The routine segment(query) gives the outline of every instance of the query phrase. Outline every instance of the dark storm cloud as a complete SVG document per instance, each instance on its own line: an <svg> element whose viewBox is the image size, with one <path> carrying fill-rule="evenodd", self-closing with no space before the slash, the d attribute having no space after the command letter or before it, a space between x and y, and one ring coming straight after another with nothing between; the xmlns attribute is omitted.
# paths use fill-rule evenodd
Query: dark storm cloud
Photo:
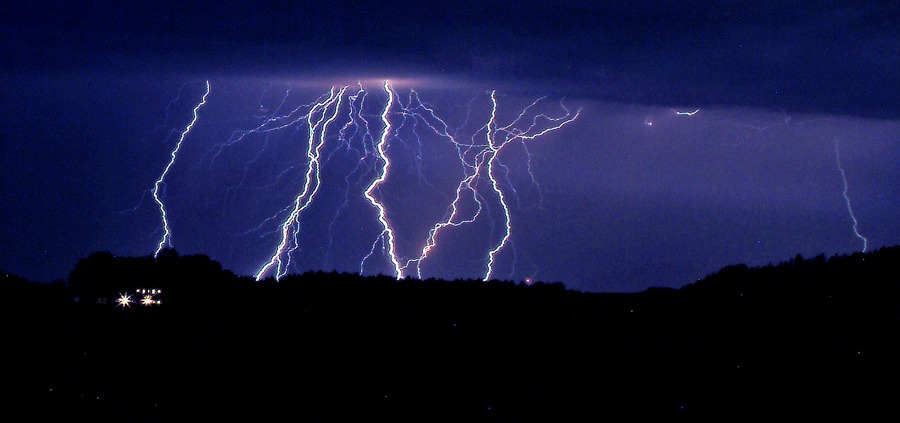
<svg viewBox="0 0 900 423"><path fill-rule="evenodd" d="M520 192L513 211L515 248L500 258L501 276L561 281L574 288L596 291L633 291L656 285L680 286L730 263L761 265L795 256L855 252L863 247L854 233L833 148L839 143L853 206L870 249L898 243L898 117L898 2L689 2L685 1L609 2L470 1L435 4L426 1L340 2L152 2L145 5L119 1L43 2L0 1L0 172L0 269L40 280L64 277L78 259L100 249L126 255L147 255L158 244L160 217L146 193L169 158L174 134L184 128L208 78L213 93L165 186L179 252L208 254L240 274L254 274L273 247L269 238L241 235L290 201L300 180L282 180L278 163L260 159L249 169L246 160L260 155L253 142L212 166L203 155L237 131L255 127L291 90L291 102L309 102L333 85L360 82L373 91L388 77L400 94L414 88L457 126L468 119L471 98L496 88L503 121L536 98L546 95L584 113L564 130L529 143L533 179L516 166L524 163L523 150L507 149L502 159ZM355 229L346 231L343 256L328 257L313 228L298 269L359 271L359 258L371 250L371 239ZM467 233L448 240L442 258L431 263L427 275L468 278L484 269ZM401 230L404 255L419 249L426 221L410 219ZM347 222L349 228L372 220L367 207ZM247 191L230 191L252 167ZM389 205L397 213L415 210L398 202ZM701 109L697 116L676 115L675 111ZM292 140L276 148L303 148ZM397 190L415 180L397 180ZM299 149L283 157L304 157Z"/></svg>
<svg viewBox="0 0 900 423"><path fill-rule="evenodd" d="M900 86L897 25L900 9L896 2L757 2L703 1L591 2L486 1L449 3L393 0L381 2L266 2L262 4L238 2L156 2L125 6L113 1L59 2L12 1L0 7L4 20L3 45L10 72L158 71L213 75L304 75L340 72L350 74L436 75L530 86L543 91L627 102L669 105L741 105L895 118L900 114L900 100L892 87Z"/></svg>

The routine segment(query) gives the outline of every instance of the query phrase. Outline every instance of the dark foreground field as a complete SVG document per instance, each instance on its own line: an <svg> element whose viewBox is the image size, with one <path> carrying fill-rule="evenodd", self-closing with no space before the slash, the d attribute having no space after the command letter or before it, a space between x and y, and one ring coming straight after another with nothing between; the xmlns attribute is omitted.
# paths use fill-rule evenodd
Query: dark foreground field
<svg viewBox="0 0 900 423"><path fill-rule="evenodd" d="M863 255L795 260L757 270L736 265L680 290L654 289L638 294L592 294L568 291L560 284L515 285L511 283L462 281L408 281L317 273L258 283L235 276L204 256L179 256L172 251L159 258L118 258L100 253L81 261L66 284L36 284L0 274L0 297L3 337L3 407L0 420L169 421L203 420L353 422L518 421L734 420L746 417L852 417L859 422L885 411L885 421L896 421L900 374L900 247ZM153 305L142 305L140 289L158 289ZM135 301L124 307L114 302L124 292Z"/></svg>

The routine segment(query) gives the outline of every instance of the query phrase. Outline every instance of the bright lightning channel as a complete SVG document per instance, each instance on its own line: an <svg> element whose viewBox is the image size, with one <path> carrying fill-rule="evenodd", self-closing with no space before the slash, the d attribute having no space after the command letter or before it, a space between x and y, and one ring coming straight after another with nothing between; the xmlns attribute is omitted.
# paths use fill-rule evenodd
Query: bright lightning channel
<svg viewBox="0 0 900 423"><path fill-rule="evenodd" d="M489 253L487 268L484 278L485 282L491 278L496 254L505 247L510 237L512 229L510 212L503 193L493 171L494 164L500 152L505 146L518 139L522 141L534 139L559 129L576 120L582 110L578 109L573 115L563 104L562 108L566 111L566 115L556 118L552 118L540 113L534 117L530 126L523 130L514 126L523 118L530 109L538 104L542 99L536 100L522 111L516 119L508 125L491 130L492 125L494 125L497 105L494 92L491 93L492 110L491 117L487 127L488 133L487 138L488 146L491 151L491 156L488 162L488 177L503 209L505 231L503 236L499 242ZM533 133L532 130L538 127L538 118L542 118L556 124ZM503 141L498 144L495 138L500 131L505 134Z"/></svg>
<svg viewBox="0 0 900 423"><path fill-rule="evenodd" d="M466 173L457 186L455 199L450 203L448 217L437 223L430 229L428 238L418 257L408 260L403 268L414 264L417 276L421 278L421 265L437 245L437 237L444 229L461 226L476 221L481 215L484 197L476 190L479 179L485 175L503 210L503 218L504 233L496 245L489 251L486 259L487 265L483 279L488 280L492 277L496 256L508 243L512 232L511 217L506 196L494 171L495 165L507 169L499 160L499 155L503 148L517 140L525 146L524 141L534 139L556 130L574 121L580 115L580 110L573 114L563 105L565 115L558 117L551 117L541 114L535 116L530 126L523 130L515 127L526 115L529 111L545 98L540 98L524 109L520 113L510 124L500 127L496 124L497 103L495 91L490 93L492 107L489 122L480 128L486 132L484 144L473 139L471 144L460 144L448 131L447 125L429 108L422 105L417 106L427 111L427 115L439 122L443 129L439 129L423 118L427 125L438 135L449 139L455 146ZM470 194L478 208L469 217L460 217L460 204L466 191ZM540 130L539 118L555 124ZM466 161L466 157L471 150L476 150L472 164ZM531 157L526 147L525 151L530 161ZM528 169L533 182L534 177Z"/></svg>
<svg viewBox="0 0 900 423"><path fill-rule="evenodd" d="M382 163L380 174L368 187L365 191L364 195L378 212L378 220L382 226L382 231L373 244L372 249L369 254L365 257L361 263L360 273L365 262L371 255L379 241L382 241L386 246L388 256L393 266L396 278L403 279L403 272L396 254L396 250L394 240L394 231L386 217L386 213L384 205L375 198L371 193L381 184L387 179L390 166L390 161L386 153L385 148L391 128L391 125L388 117L395 95L390 86L389 81L384 81L384 89L389 97L381 117L384 127L380 140L376 146L378 157Z"/></svg>
<svg viewBox="0 0 900 423"><path fill-rule="evenodd" d="M168 222L167 214L164 203L160 197L160 190L164 183L164 180L175 161L178 153L187 135L198 120L198 112L201 107L206 104L207 98L210 92L210 84L208 80L206 82L206 90L201 100L193 109L193 116L191 121L182 132L176 145L170 154L170 159L160 176L155 182L152 194L159 208L164 231L163 235L154 254L154 257L158 256L162 249L167 246L171 247L171 231Z"/></svg>
<svg viewBox="0 0 900 423"><path fill-rule="evenodd" d="M848 211L853 222L852 228L855 235L858 238L863 242L862 252L867 252L868 239L860 233L858 229L858 221L852 208L850 199L848 195L848 183L845 171L842 166L840 159L839 145L836 139L835 142L835 152L836 164L842 178L843 184L843 190L842 194Z"/></svg>
<svg viewBox="0 0 900 423"><path fill-rule="evenodd" d="M454 132L430 107L424 104L414 90L410 90L409 101L405 105L387 80L382 87L388 96L380 115L382 124L381 133L374 137L363 111L367 93L360 84L355 94L348 95L346 116L341 111L342 101L348 87L335 88L312 103L298 107L284 116L271 117L254 129L236 132L221 148L241 141L245 136L281 130L303 123L307 125L307 166L303 188L291 204L264 221L255 230L286 214L279 228L280 240L272 255L254 276L258 281L271 274L277 281L287 274L294 254L300 247L301 215L312 203L322 183L320 173L340 149L356 156L357 163L345 179L344 201L334 215L328 229L328 255L332 242L332 227L344 208L348 205L351 177L363 178L372 171L375 177L365 187L363 196L374 210L381 229L360 264L360 273L364 272L366 264L380 246L381 252L391 263L394 277L402 280L413 266L412 274L422 278L421 266L432 254L444 230L473 223L484 215L495 225L488 201L479 188L487 186L493 191L490 202L498 202L502 210L502 235L489 249L484 259L486 266L483 280L492 278L498 255L511 243L512 225L508 200L518 197L509 177L509 169L501 160L500 155L505 147L512 143L520 143L529 160L528 173L535 182L530 166L531 155L526 146L526 141L535 139L575 121L582 110L573 113L563 104L559 104L565 113L555 116L530 112L546 98L540 98L524 109L506 126L498 124L498 104L495 91L490 92L490 120L464 141L458 141L456 135L469 120ZM457 185L454 199L447 197L449 202L445 216L430 229L418 256L399 258L394 227L389 219L381 190L391 174L392 161L387 152L389 144L394 139L404 142L400 134L410 118L420 149L422 144L415 131L415 125L423 124L440 138L448 140L456 151L463 174ZM348 119L337 131L338 145L323 157L329 126L340 117ZM401 122L390 122L392 114L402 117ZM300 117L298 111L308 107L308 112ZM471 201L474 207L470 208L462 204ZM422 160L421 153L417 153L416 160ZM358 140L359 146L353 145L353 140Z"/></svg>
<svg viewBox="0 0 900 423"><path fill-rule="evenodd" d="M447 227L458 227L475 222L480 215L483 207L480 197L474 185L477 181L484 159L483 152L476 155L474 164L469 164L464 157L476 144L464 145L457 141L455 136L450 134L450 129L446 122L437 116L433 109L423 104L416 93L417 106L413 107L409 106L403 111L417 117L437 135L450 140L457 152L461 164L465 170L464 177L459 183L456 189L456 194L449 207L449 212L445 220L437 223L430 229L427 240L418 257L410 259L404 264L403 269L405 269L414 263L417 277L422 279L421 264L428 257L429 253L436 247L438 234ZM458 220L460 213L460 204L463 199L463 192L470 192L472 201L477 205L475 212L469 217ZM426 116L438 122L438 126L430 123ZM424 116L416 112L415 109L421 109L426 112Z"/></svg>
<svg viewBox="0 0 900 423"><path fill-rule="evenodd" d="M312 202L321 185L320 172L320 165L321 149L325 143L327 126L337 118L343 96L347 88L345 85L336 95L333 87L328 99L315 104L307 115L308 133L308 144L307 153L308 163L304 186L301 192L295 199L293 209L281 225L281 241L269 261L261 267L255 276L257 280L263 279L266 273L274 267L276 268L275 278L277 280L286 275L292 252L299 248L300 215ZM321 114L317 121L313 122L314 116L320 108ZM334 105L332 115L327 117L328 108ZM316 142L316 133L321 129L318 142Z"/></svg>
<svg viewBox="0 0 900 423"><path fill-rule="evenodd" d="M676 109L675 113L676 115L689 116L693 116L699 112L701 110L698 108L693 111L677 111Z"/></svg>
<svg viewBox="0 0 900 423"><path fill-rule="evenodd" d="M511 229L510 214L503 192L494 174L494 168L496 159L500 149L503 145L497 146L494 137L496 130L495 124L497 104L494 91L492 91L490 96L492 107L491 116L486 128L486 139L492 155L488 161L488 177L494 190L496 193L504 214L504 224L505 230L503 236L499 242L488 254L487 270L483 279L486 281L491 277L496 254L505 246L510 236Z"/></svg>

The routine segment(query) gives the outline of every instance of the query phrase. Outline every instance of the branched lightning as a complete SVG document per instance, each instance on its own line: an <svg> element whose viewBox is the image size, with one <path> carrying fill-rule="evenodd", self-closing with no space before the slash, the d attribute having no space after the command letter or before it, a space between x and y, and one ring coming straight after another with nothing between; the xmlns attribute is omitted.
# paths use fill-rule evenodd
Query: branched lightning
<svg viewBox="0 0 900 423"><path fill-rule="evenodd" d="M455 146L466 172L463 178L457 186L456 195L449 207L449 213L445 219L435 224L430 230L426 241L418 257L408 260L403 268L415 265L417 277L422 277L421 265L437 245L438 235L447 228L456 227L475 222L482 214L484 198L477 188L480 178L485 177L503 211L503 233L499 241L489 251L486 258L486 271L482 279L487 280L492 277L496 257L505 247L510 239L512 229L510 212L506 197L495 171L496 166L506 168L499 160L499 154L506 146L515 141L520 141L524 147L524 141L534 139L556 130L572 122L578 117L580 110L573 114L563 105L565 115L558 117L549 117L544 114L536 114L528 127L520 130L518 126L530 110L538 105L544 99L540 98L521 111L515 119L507 125L498 128L496 121L497 107L496 94L493 90L490 94L491 108L490 120L478 132L484 131L484 142L473 141L469 144L460 143L449 132L445 123L429 108L421 106L433 118L441 124L441 128L428 124L435 133L449 139ZM474 213L469 216L460 216L460 204L466 195L470 195L477 207ZM529 163L528 171L531 181L535 181ZM507 186L515 193L514 189L507 177ZM470 162L466 159L474 151L474 157ZM546 127L541 126L544 121L551 124ZM525 149L530 161L530 153Z"/></svg>
<svg viewBox="0 0 900 423"><path fill-rule="evenodd" d="M409 275L423 277L423 263L433 260L444 233L482 220L486 226L472 225L489 231L484 256L474 259L483 266L482 279L490 279L509 246L515 252L511 204L521 204L504 150L511 144L521 145L520 153L527 157L526 172L532 183L537 184L532 168L532 154L526 143L563 127L576 119L581 111L571 111L560 102L561 114L548 115L539 111L545 98L539 98L515 114L509 123L503 125L496 92L486 92L491 112L485 124L474 123L481 107L474 97L469 103L463 123L454 129L433 108L422 101L415 89L403 98L395 91L390 81L384 81L382 88L387 95L385 103L371 108L368 93L359 82L358 89L348 92L348 86L335 87L312 102L295 107L287 106L291 92L290 88L270 109L259 100L261 116L253 116L260 121L249 129L234 131L228 139L210 151L213 162L231 146L257 136L265 140L259 152L251 154L237 185L227 187L225 198L242 188L250 175L250 166L261 159L270 142L269 135L279 131L296 131L305 142L305 160L298 160L279 172L272 187L295 170L304 169L302 183L288 205L279 208L252 229L236 236L261 231L261 239L277 233L278 242L254 276L258 280L271 276L278 280L288 274L300 248L303 219L320 219L318 209L308 212L323 184L323 177L331 178L332 173L323 174L323 169L338 169L343 195L329 197L336 207L329 210L322 229L328 234L323 258L327 266L335 239L333 228L350 205L368 206L374 211L378 229L367 253L360 252L359 272L364 273L378 255L390 263L392 276L401 279ZM412 243L413 254L402 254L407 244L397 245L398 226L394 226L391 195L398 188L409 189L400 176L407 170L417 172L421 186L447 203L443 216L428 222L427 231L420 234L403 232L403 243ZM193 119L184 130L152 192L161 212L165 233L155 253L171 245L171 234L161 194L166 178L186 137L198 120L198 111L205 103L210 90L208 81L206 92L194 109ZM425 155L436 151L425 137L445 143L450 149L438 154L448 154L461 170L459 179L435 179L450 184L439 186L426 178ZM502 260L504 268L516 268L514 255ZM369 231L364 224L353 229ZM405 152L409 155L396 156L395 151ZM376 116L380 118L381 126L376 128Z"/></svg>
<svg viewBox="0 0 900 423"><path fill-rule="evenodd" d="M304 185L302 190L293 203L293 208L291 212L281 225L281 240L269 261L261 267L255 276L260 281L271 268L276 267L275 278L279 279L285 275L293 252L299 248L300 215L312 202L321 185L320 170L320 160L322 147L325 143L327 126L337 117L343 95L347 88L346 85L335 94L333 87L328 99L315 104L307 115L308 135L308 143L307 154L308 162ZM314 117L319 109L322 113L314 123ZM331 115L327 116L328 108L334 105ZM319 135L318 143L316 141L317 131Z"/></svg>
<svg viewBox="0 0 900 423"><path fill-rule="evenodd" d="M160 192L161 188L164 184L164 180L175 161L178 153L187 135L198 120L198 111L205 104L210 91L210 84L208 80L206 82L206 90L201 100L193 109L193 116L191 121L181 133L180 137L170 155L170 159L163 171L155 183L152 192L153 197L159 208L164 231L163 235L154 254L154 257L158 255L163 248L167 246L171 247L171 231L168 222L167 214L164 203L160 197Z"/></svg>
<svg viewBox="0 0 900 423"><path fill-rule="evenodd" d="M495 124L497 105L494 91L491 95L492 110L490 120L487 126L487 140L491 154L488 163L488 176L504 213L504 233L497 245L490 251L484 280L489 280L494 272L493 268L496 255L504 248L509 240L512 228L510 212L503 192L493 170L499 154L502 149L512 142L518 140L522 141L535 139L560 128L574 121L580 115L580 109L573 114L563 105L560 106L566 111L565 115L555 118L542 114L535 115L530 125L525 129L520 129L515 126L523 119L528 111L539 103L542 99L537 100L523 110L516 119L509 124L492 130ZM552 124L543 129L539 123L542 119ZM503 138L499 143L496 139L497 132L503 134Z"/></svg>
<svg viewBox="0 0 900 423"><path fill-rule="evenodd" d="M277 175L266 190L296 176L288 194L250 224L242 223L243 236L256 232L265 243L255 276L258 281L270 276L278 280L297 267L298 254L311 243L305 236L322 234L325 267L346 239L362 240L358 250L344 255L362 273L390 265L391 276L401 279L409 275L421 278L436 268L459 235L481 232L465 257L483 280L514 273L528 257L516 248L525 246L519 234L519 212L524 212L530 194L514 184L529 179L542 197L532 166L533 141L571 124L582 111L568 108L564 101L545 103L546 98L539 98L521 110L507 111L497 91L487 91L470 100L463 123L444 118L414 90L395 90L401 83L382 82L387 98L368 92L360 81L357 89L336 86L305 99L297 106L296 89L287 89L281 97L274 97L268 86L259 99L259 110L251 114L254 123L224 136L210 153L213 161L246 140L262 139L261 151L241 158L243 174L234 173L224 199L257 180L254 173L280 130L299 139L296 153L288 156L288 169L264 170L264 179ZM171 151L169 160L150 191L159 209L163 232L153 256L174 244L166 206L166 183L183 145L198 123L200 111L212 91L208 80L205 91ZM835 164L843 182L842 194L852 222L852 230L866 252L869 246L851 204L847 175L841 163L839 143L834 141ZM401 219L405 210L393 201L407 192L421 193L425 189L423 213L407 227ZM782 122L761 126L729 121L761 132L790 121L786 114ZM668 111L677 116L695 117L701 108ZM122 308L139 301L124 295L117 301ZM650 114L642 121L647 127L657 126ZM335 229L354 231L345 239ZM432 166L427 157L438 157L439 165ZM329 197L331 187L340 191ZM263 96L273 102L263 105ZM271 181L252 186L258 189ZM403 179L409 173L412 184ZM173 140L177 127L169 135Z"/></svg>
<svg viewBox="0 0 900 423"><path fill-rule="evenodd" d="M836 164L842 179L843 185L843 190L842 194L848 211L852 221L853 222L852 229L856 237L860 239L863 243L862 252L867 252L868 239L860 233L858 229L858 221L852 208L850 199L848 195L848 183L845 171L842 166L840 159L839 144L837 140L835 140L835 154Z"/></svg>
<svg viewBox="0 0 900 423"><path fill-rule="evenodd" d="M489 148L491 152L488 162L488 175L493 189L496 193L504 214L504 232L502 238L494 248L489 251L487 267L484 280L489 280L493 272L493 267L496 254L503 249L509 239L511 230L510 213L506 200L494 173L495 164L499 151L506 143L497 145L494 136L496 130L495 125L497 104L494 91L492 91L490 96L492 107L490 119L486 126L486 137Z"/></svg>
<svg viewBox="0 0 900 423"><path fill-rule="evenodd" d="M324 266L328 266L332 246L334 242L333 228L341 214L346 208L350 201L351 178L356 174L360 178L365 175L366 164L370 156L370 148L366 141L372 139L369 123L361 112L365 106L365 100L368 93L363 87L361 83L358 83L358 89L355 94L348 96L349 111L347 117L348 121L339 132L338 138L340 145L332 151L326 162L330 161L335 154L342 149L355 155L355 166L344 178L345 187L342 203L336 210L328 226L328 241L325 252ZM352 145L353 139L359 137L361 146L357 148ZM350 128L354 129L350 133Z"/></svg>
<svg viewBox="0 0 900 423"><path fill-rule="evenodd" d="M394 232L387 218L384 205L373 196L372 192L380 186L387 178L390 166L390 161L385 151L386 145L391 128L391 124L388 115L394 100L395 95L390 86L389 82L385 80L384 89L389 97L387 101L381 117L384 126L380 140L376 146L378 157L382 164L379 176L371 183L365 191L364 195L378 212L378 219L383 229L374 243L370 252L363 260L360 265L360 273L362 273L364 263L371 256L379 241L386 244L387 253L395 272L395 276L400 279L404 276L398 259L396 253L396 247L394 243Z"/></svg>
<svg viewBox="0 0 900 423"><path fill-rule="evenodd" d="M422 278L421 264L437 244L437 236L444 229L448 227L457 227L474 222L481 214L483 205L474 184L479 176L481 167L484 161L484 154L475 155L474 164L469 164L466 160L466 156L475 146L474 142L466 146L457 141L456 136L450 134L449 125L436 115L433 109L422 104L416 94L417 104L414 108L410 105L405 112L413 115L420 119L436 134L441 137L446 138L453 144L462 165L465 171L463 179L458 183L455 194L455 198L451 201L446 219L437 223L430 229L426 242L421 251L420 256L409 260L404 264L403 269L415 264L417 278ZM464 193L470 194L472 201L478 206L470 217L460 218L460 206L463 199ZM434 120L438 125L432 124L429 120ZM419 108L425 113L417 113Z"/></svg>

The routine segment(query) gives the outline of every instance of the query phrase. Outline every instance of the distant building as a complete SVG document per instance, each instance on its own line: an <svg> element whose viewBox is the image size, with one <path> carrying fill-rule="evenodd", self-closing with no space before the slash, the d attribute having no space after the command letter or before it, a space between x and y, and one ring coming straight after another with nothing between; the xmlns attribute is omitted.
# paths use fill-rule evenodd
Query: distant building
<svg viewBox="0 0 900 423"><path fill-rule="evenodd" d="M119 294L116 302L119 307L128 308L135 304L149 307L160 306L162 302L161 298L163 290L155 288L139 288L135 290L133 294L127 291Z"/></svg>

